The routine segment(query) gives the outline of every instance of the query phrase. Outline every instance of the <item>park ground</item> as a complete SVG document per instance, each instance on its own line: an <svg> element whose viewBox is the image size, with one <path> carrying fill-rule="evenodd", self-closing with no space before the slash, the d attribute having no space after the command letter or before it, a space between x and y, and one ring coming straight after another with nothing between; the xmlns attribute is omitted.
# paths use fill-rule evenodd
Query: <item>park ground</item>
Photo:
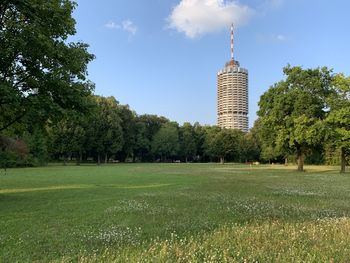
<svg viewBox="0 0 350 263"><path fill-rule="evenodd" d="M294 166L256 166L229 164L117 164L100 166L87 165L77 166L65 166L51 165L41 168L9 169L6 174L0 171L0 262L191 262L348 262L350 255L350 173L340 174L337 167L307 166L304 173L297 173Z"/></svg>

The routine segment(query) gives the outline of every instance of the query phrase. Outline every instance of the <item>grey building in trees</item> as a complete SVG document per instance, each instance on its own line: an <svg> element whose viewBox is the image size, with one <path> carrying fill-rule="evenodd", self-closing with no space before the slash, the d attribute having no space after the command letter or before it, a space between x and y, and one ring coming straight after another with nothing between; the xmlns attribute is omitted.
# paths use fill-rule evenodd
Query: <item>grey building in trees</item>
<svg viewBox="0 0 350 263"><path fill-rule="evenodd" d="M219 127L223 128L238 129L244 132L248 132L248 73L247 69L240 67L240 63L234 59L233 52L233 24L231 27L231 60L225 64L225 67L217 73L217 123Z"/></svg>

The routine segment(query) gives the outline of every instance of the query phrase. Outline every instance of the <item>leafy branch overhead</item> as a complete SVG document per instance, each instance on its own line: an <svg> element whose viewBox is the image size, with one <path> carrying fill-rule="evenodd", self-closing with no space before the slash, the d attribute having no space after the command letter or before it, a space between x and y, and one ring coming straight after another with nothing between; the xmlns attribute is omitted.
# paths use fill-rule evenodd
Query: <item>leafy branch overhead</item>
<svg viewBox="0 0 350 263"><path fill-rule="evenodd" d="M0 117L0 131L5 130L31 112L38 112L46 118L53 117L64 110L69 109L81 111L85 109L84 97L90 94L94 87L92 83L86 80L87 72L87 64L95 57L88 52L88 45L82 42L68 43L68 37L75 34L75 21L71 15L76 5L73 1L65 0L27 0L17 1L3 0L0 5L0 109L2 113Z"/></svg>

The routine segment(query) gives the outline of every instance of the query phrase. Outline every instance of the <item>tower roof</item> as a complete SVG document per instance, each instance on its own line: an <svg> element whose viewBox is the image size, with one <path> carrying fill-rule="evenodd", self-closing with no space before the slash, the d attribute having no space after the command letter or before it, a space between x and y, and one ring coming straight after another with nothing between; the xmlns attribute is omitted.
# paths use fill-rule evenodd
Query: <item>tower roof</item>
<svg viewBox="0 0 350 263"><path fill-rule="evenodd" d="M240 67L240 65L239 61L237 61L232 59L224 65L226 66L224 67Z"/></svg>

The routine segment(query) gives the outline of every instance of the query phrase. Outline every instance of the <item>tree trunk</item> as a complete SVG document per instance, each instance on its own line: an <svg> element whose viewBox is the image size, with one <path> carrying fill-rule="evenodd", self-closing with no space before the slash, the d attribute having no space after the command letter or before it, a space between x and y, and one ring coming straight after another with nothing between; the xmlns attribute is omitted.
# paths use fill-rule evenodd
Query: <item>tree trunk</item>
<svg viewBox="0 0 350 263"><path fill-rule="evenodd" d="M186 160L186 163L188 163L188 157L186 155L186 159L185 157Z"/></svg>
<svg viewBox="0 0 350 263"><path fill-rule="evenodd" d="M106 152L105 154L105 160L104 161L106 165L108 162L108 156Z"/></svg>
<svg viewBox="0 0 350 263"><path fill-rule="evenodd" d="M97 165L100 165L101 163L101 157L99 152L97 158L98 156L98 160Z"/></svg>
<svg viewBox="0 0 350 263"><path fill-rule="evenodd" d="M285 166L288 166L288 158L286 156L285 161Z"/></svg>
<svg viewBox="0 0 350 263"><path fill-rule="evenodd" d="M297 152L298 167L298 171L301 172L305 171L304 170L304 155L301 149L298 149Z"/></svg>
<svg viewBox="0 0 350 263"><path fill-rule="evenodd" d="M220 157L220 163L223 164L224 164L224 161L225 163L224 157Z"/></svg>
<svg viewBox="0 0 350 263"><path fill-rule="evenodd" d="M341 150L341 168L340 173L345 173L346 165L346 156L344 147L342 147Z"/></svg>
<svg viewBox="0 0 350 263"><path fill-rule="evenodd" d="M82 153L83 152L79 151L79 156L77 157L77 161L76 165L79 166L81 164L82 160Z"/></svg>
<svg viewBox="0 0 350 263"><path fill-rule="evenodd" d="M65 153L63 156L64 163L63 164L65 167L67 164L67 158Z"/></svg>

